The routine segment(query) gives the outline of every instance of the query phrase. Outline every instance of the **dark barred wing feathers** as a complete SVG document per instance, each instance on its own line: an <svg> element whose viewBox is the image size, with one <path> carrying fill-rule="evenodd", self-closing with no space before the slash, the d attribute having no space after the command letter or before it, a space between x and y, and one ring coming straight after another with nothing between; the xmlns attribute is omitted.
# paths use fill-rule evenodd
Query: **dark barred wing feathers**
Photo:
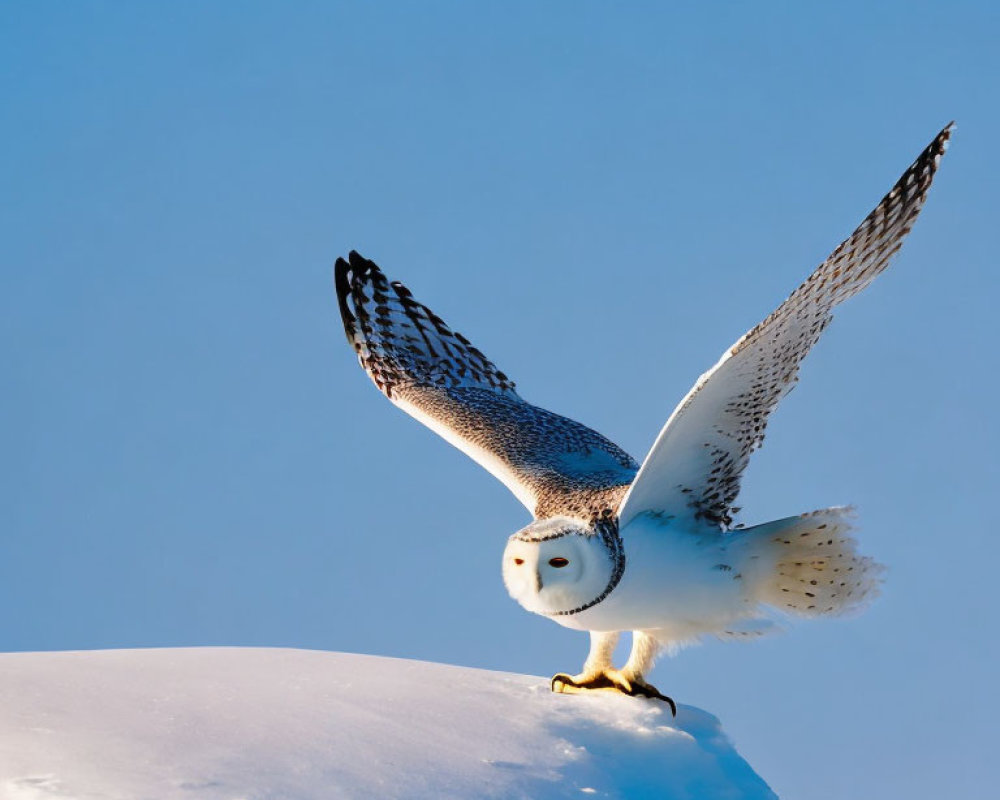
<svg viewBox="0 0 1000 800"><path fill-rule="evenodd" d="M449 441L501 480L537 518L564 515L590 519L609 514L617 507L639 466L629 455L600 434L576 422L525 402L516 392L514 383L463 336L453 331L427 307L416 301L402 283L390 282L373 262L352 251L348 260L338 259L335 266L336 290L346 334L371 380L393 403Z"/></svg>
<svg viewBox="0 0 1000 800"><path fill-rule="evenodd" d="M753 451L761 445L770 413L796 382L800 363L832 319L833 307L862 290L887 267L919 214L953 128L950 124L934 139L851 236L845 240L781 306L737 342L710 371L703 375L674 411L655 442L619 509L619 523L623 527L638 513L653 511L697 519L722 528L730 526L742 474Z"/></svg>

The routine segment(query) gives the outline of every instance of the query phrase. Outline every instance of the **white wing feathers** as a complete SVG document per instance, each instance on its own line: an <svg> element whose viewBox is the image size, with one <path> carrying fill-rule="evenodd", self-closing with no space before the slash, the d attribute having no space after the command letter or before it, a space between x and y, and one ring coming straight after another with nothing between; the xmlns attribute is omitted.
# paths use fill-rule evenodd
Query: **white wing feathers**
<svg viewBox="0 0 1000 800"><path fill-rule="evenodd" d="M840 245L779 308L739 340L710 371L701 376L667 421L619 507L619 524L622 528L638 513L653 511L693 518L724 529L731 523L742 474L753 451L761 445L769 415L796 381L800 363L824 330L836 305L866 287L888 264L918 216L954 126L950 124L936 137L853 234Z"/></svg>

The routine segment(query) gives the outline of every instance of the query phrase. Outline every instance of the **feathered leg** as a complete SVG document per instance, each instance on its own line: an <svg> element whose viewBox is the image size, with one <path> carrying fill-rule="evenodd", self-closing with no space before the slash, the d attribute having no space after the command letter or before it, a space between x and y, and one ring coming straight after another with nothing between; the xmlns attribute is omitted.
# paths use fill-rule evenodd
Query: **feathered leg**
<svg viewBox="0 0 1000 800"><path fill-rule="evenodd" d="M656 639L642 631L633 631L633 644L628 661L621 672L631 680L642 682L643 676L652 666L660 645Z"/></svg>
<svg viewBox="0 0 1000 800"><path fill-rule="evenodd" d="M612 657L620 636L620 632L590 632L591 645L589 653L583 668L583 675L597 674L613 668Z"/></svg>
<svg viewBox="0 0 1000 800"><path fill-rule="evenodd" d="M633 631L633 645L628 661L620 672L623 679L631 685L633 694L656 698L663 700L669 704L675 717L676 715L676 705L671 698L661 693L653 686L645 682L644 674L651 669L656 656L660 648L659 642L653 637L642 631Z"/></svg>
<svg viewBox="0 0 1000 800"><path fill-rule="evenodd" d="M572 691L578 689L610 688L608 684L614 681L606 676L617 671L613 669L612 657L620 635L620 632L602 632L590 631L590 650L581 673L573 676L563 673L556 674L551 680L551 687L554 692Z"/></svg>
<svg viewBox="0 0 1000 800"><path fill-rule="evenodd" d="M582 672L574 676L562 673L555 675L551 680L551 691L559 693L580 693L592 691L611 691L629 695L650 697L663 700L670 705L672 712L676 717L676 706L673 700L643 681L642 674L652 663L658 647L656 640L639 631L634 632L632 653L625 668L619 671L613 667L612 656L619 637L619 632L591 632L591 648Z"/></svg>

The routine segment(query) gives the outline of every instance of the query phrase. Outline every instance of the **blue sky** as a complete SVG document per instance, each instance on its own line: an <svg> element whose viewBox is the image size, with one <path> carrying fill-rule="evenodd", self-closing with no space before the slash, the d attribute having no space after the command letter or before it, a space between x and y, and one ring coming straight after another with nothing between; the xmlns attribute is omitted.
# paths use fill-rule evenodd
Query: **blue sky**
<svg viewBox="0 0 1000 800"><path fill-rule="evenodd" d="M0 533L0 650L268 644L385 654L545 675L580 667L587 638L525 613L505 595L498 567L507 535L527 522L525 510L493 478L386 402L367 381L343 339L332 289L332 260L353 248L374 259L512 375L525 398L589 424L641 458L678 400L730 343L770 311L859 222L927 142L953 117L959 126L926 208L893 269L840 311L777 415L745 481L743 521L753 523L834 504L856 503L863 550L890 566L884 596L860 619L809 624L754 646L710 644L661 662L652 677L664 692L718 714L744 754L780 794L798 798L983 796L991 784L998 655L993 507L997 483L995 255L1000 10L990 3L687 4L623 3L136 3L0 4L0 329Z"/></svg>

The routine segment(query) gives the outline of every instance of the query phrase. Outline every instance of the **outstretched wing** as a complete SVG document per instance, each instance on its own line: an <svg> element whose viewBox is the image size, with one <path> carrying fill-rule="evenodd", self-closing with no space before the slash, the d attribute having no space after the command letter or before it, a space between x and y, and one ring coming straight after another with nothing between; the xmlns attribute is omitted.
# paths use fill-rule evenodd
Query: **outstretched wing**
<svg viewBox="0 0 1000 800"><path fill-rule="evenodd" d="M562 514L588 519L616 509L639 466L628 454L600 434L576 422L525 402L515 391L515 384L463 336L453 331L427 307L416 301L402 283L390 282L373 262L352 251L348 261L338 258L335 268L336 290L347 337L372 381L393 403L449 441L497 477L539 518Z"/></svg>
<svg viewBox="0 0 1000 800"><path fill-rule="evenodd" d="M753 451L762 443L769 415L796 381L800 363L831 320L834 306L865 288L888 264L918 216L953 128L951 123L935 138L852 235L840 245L779 308L739 340L710 371L702 375L665 424L619 508L619 523L622 527L638 513L651 510L700 519L724 528L731 524L742 474Z"/></svg>

